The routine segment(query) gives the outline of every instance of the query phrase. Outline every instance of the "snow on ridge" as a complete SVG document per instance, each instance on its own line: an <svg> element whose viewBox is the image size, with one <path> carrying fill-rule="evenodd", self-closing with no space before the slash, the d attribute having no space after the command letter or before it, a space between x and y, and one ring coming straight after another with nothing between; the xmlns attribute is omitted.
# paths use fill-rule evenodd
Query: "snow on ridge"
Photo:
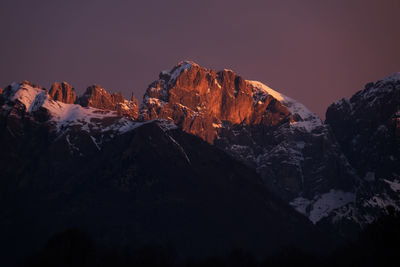
<svg viewBox="0 0 400 267"><path fill-rule="evenodd" d="M17 100L22 103L25 107L27 112L31 112L31 106L35 101L36 97L41 93L44 92L45 94L45 90L41 88L34 87L30 85L27 83L21 83L17 84L13 84L12 87L11 91L10 100L13 101Z"/></svg>
<svg viewBox="0 0 400 267"><path fill-rule="evenodd" d="M49 95L45 89L34 87L27 83L22 83L18 84L13 84L8 97L11 101L17 100L25 106L26 112L31 113L36 111L42 107L48 110L51 116L50 121L54 123L58 132L61 132L69 126L80 125L82 130L89 132L92 130L97 130L101 132L106 132L112 130L121 134L133 129L141 124L130 119L118 115L116 111L104 110L91 107L83 107L78 104L68 104L58 101L53 100ZM102 125L102 118L115 118L110 125L106 126Z"/></svg>
<svg viewBox="0 0 400 267"><path fill-rule="evenodd" d="M292 100L284 95L272 89L266 85L258 81L252 81L248 80L249 83L254 87L259 90L268 94L272 96L279 101L282 102L286 100Z"/></svg>
<svg viewBox="0 0 400 267"><path fill-rule="evenodd" d="M293 122L291 122L291 126L302 128L310 132L317 127L323 125L322 120L313 112L309 110L309 109L299 102L276 91L272 89L266 85L258 81L254 81L246 80L251 85L257 90L263 94L256 93L258 92L253 92L253 94L257 94L257 98L255 101L259 101L264 100L266 95L270 95L279 101L288 108L293 115L296 114L300 116L302 120Z"/></svg>
<svg viewBox="0 0 400 267"><path fill-rule="evenodd" d="M51 112L52 117L51 120L56 123L57 130L61 131L69 126L80 125L82 130L89 132L92 130L96 130L104 133L105 132L112 131L121 134L128 132L144 124L145 123L140 123L131 119L119 116L116 111L103 110L90 107L83 107L77 104L68 104L48 99L42 106ZM106 118L114 118L111 124L107 126L102 125L102 120Z"/></svg>
<svg viewBox="0 0 400 267"><path fill-rule="evenodd" d="M170 82L172 82L176 80L177 78L183 71L191 69L194 66L199 66L199 65L192 61L182 61L180 62L170 70L166 70L161 72L162 74L171 76L170 77Z"/></svg>
<svg viewBox="0 0 400 267"><path fill-rule="evenodd" d="M400 190L400 181L395 179L396 180L391 181L386 179L383 179L385 183L386 181L387 185L388 183L390 187L394 192L399 192Z"/></svg>
<svg viewBox="0 0 400 267"><path fill-rule="evenodd" d="M62 126L73 123L85 123L89 124L92 119L101 119L105 117L117 116L117 113L114 111L100 110L95 108L89 107L83 107L77 104L68 104L50 99L46 99L48 100L43 103L42 107L46 108L50 112L52 116L51 120L56 122L59 130Z"/></svg>

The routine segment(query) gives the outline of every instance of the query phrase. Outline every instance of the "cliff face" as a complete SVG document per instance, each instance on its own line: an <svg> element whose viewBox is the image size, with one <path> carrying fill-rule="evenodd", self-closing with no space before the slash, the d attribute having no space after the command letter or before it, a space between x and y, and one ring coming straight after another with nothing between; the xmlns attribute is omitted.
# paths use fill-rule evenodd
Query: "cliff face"
<svg viewBox="0 0 400 267"><path fill-rule="evenodd" d="M76 96L75 89L67 83L65 82L60 83L56 82L51 86L49 93L49 94L54 100L69 104L74 104L76 101Z"/></svg>
<svg viewBox="0 0 400 267"><path fill-rule="evenodd" d="M400 73L396 73L374 83L368 83L363 90L359 91L349 99L344 98L334 103L326 111L326 123L330 126L344 153L361 178L361 184L358 189L355 203L338 211L332 216L335 221L346 221L350 219L360 224L367 224L379 217L389 204L400 211L400 122Z"/></svg>
<svg viewBox="0 0 400 267"><path fill-rule="evenodd" d="M159 118L171 119L185 131L198 136L212 144L218 135L218 129L223 121L229 122L233 124L253 124L276 125L286 120L290 120L290 111L272 96L259 97L259 93L252 84L230 70L225 70L217 72L203 68L192 62L182 62L169 71L160 72L159 79L151 84L145 93L140 117L144 120Z"/></svg>
<svg viewBox="0 0 400 267"><path fill-rule="evenodd" d="M119 115L125 115L130 117L136 119L138 115L138 103L133 94L131 100L127 100L123 97L121 93L114 93L110 94L103 88L97 85L94 85L87 88L84 94L79 98L78 103L84 107L91 107L100 109L107 110L117 111Z"/></svg>
<svg viewBox="0 0 400 267"><path fill-rule="evenodd" d="M400 108L400 73L397 73L374 83L368 83L363 90L359 91L349 99L342 99L333 104L327 109L326 118L326 123L330 125L343 150L363 178L368 172L376 172L378 176L384 177L391 176L393 172L400 174L400 166L397 161L400 159L400 130L399 126Z"/></svg>

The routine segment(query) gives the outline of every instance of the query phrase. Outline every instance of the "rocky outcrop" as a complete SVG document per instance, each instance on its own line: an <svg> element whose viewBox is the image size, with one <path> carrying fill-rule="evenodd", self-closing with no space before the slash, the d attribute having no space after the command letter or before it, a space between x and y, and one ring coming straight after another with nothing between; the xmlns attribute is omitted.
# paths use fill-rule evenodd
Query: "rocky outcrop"
<svg viewBox="0 0 400 267"><path fill-rule="evenodd" d="M116 134L121 134L135 127L136 123L130 116L123 116L114 110L108 110L83 107L78 104L69 104L54 100L45 89L26 81L19 83L15 83L5 88L4 92L0 97L0 115L2 118L0 121L0 126L6 124L14 135L23 131L19 126L23 122L27 122L40 125L46 128L52 129L52 134L60 135L60 138L66 139L71 148L70 153L80 155L84 153L82 147L93 147L97 150L101 150L101 144L105 143L112 139ZM73 143L77 132L81 136L80 147ZM85 134L85 138L81 137Z"/></svg>
<svg viewBox="0 0 400 267"><path fill-rule="evenodd" d="M121 93L114 93L110 95L118 113L119 114L127 116L131 118L136 119L138 118L139 107L137 99L135 98L133 92L130 100L126 100L122 95Z"/></svg>
<svg viewBox="0 0 400 267"><path fill-rule="evenodd" d="M113 100L111 96L105 89L98 85L93 85L88 87L82 96L80 96L78 101L81 106L86 107L92 107L100 109L109 110L115 110L115 106L113 102Z"/></svg>
<svg viewBox="0 0 400 267"><path fill-rule="evenodd" d="M376 176L385 177L391 176L393 172L400 174L400 164L398 164L400 157L399 125L400 109L400 73L399 73L383 79L375 83L368 83L365 87L365 89L358 92L349 99L342 99L333 104L327 109L326 116L326 123L330 125L343 150L352 164L357 170L362 178L369 172L375 172Z"/></svg>
<svg viewBox="0 0 400 267"><path fill-rule="evenodd" d="M116 93L110 94L103 88L97 85L94 85L87 88L84 94L79 98L78 103L84 107L92 107L100 109L107 110L117 111L121 115L125 115L130 117L136 119L138 115L138 104L132 93L132 97L129 101L124 98L121 93Z"/></svg>
<svg viewBox="0 0 400 267"><path fill-rule="evenodd" d="M334 103L326 111L326 123L330 126L344 153L362 179L357 194L356 203L337 212L333 218L338 222L338 218L345 220L349 218L360 224L370 223L379 216L387 205L391 205L400 211L400 127L400 72L373 83L368 83L363 90L359 91L349 99L342 99Z"/></svg>
<svg viewBox="0 0 400 267"><path fill-rule="evenodd" d="M60 82L55 82L51 87L49 93L49 94L54 100L69 104L74 104L76 101L76 96L75 89L67 83L66 82L58 83Z"/></svg>
<svg viewBox="0 0 400 267"><path fill-rule="evenodd" d="M260 82L246 80L230 70L216 71L203 68L192 62L181 62L170 70L161 72L158 79L149 86L143 98L143 106L139 117L143 120L162 118L173 121L185 131L200 137L255 169L262 177L265 184L282 198L291 203L301 212L317 221L338 205L352 201L351 192L356 179L351 167L342 153L329 128L313 113L300 103L273 90ZM313 205L325 195L335 199L321 212L317 212L321 207ZM348 196L345 201L341 196L347 192Z"/></svg>
<svg viewBox="0 0 400 267"><path fill-rule="evenodd" d="M252 84L230 70L225 70L217 72L203 68L192 62L182 62L169 71L161 72L158 80L152 83L147 90L143 99L144 107L141 111L141 119L146 120L157 118L163 118L172 120L187 132L198 136L212 144L217 137L218 129L223 121L235 124L245 124L250 125L254 124L277 125L285 121L293 120L288 109L269 94L262 98Z"/></svg>

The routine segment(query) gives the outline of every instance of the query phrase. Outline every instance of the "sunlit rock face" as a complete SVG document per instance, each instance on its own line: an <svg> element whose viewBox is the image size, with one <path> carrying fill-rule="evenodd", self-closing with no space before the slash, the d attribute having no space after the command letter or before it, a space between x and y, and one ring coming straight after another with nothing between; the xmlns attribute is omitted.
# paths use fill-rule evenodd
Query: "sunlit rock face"
<svg viewBox="0 0 400 267"><path fill-rule="evenodd" d="M84 107L91 107L100 109L104 110L108 110L117 111L121 115L126 115L134 119L136 119L138 115L138 103L132 93L131 100L127 100L123 97L121 93L117 93L109 94L102 86L94 85L87 88L84 94L79 98L78 103Z"/></svg>
<svg viewBox="0 0 400 267"><path fill-rule="evenodd" d="M61 82L63 83L56 82L55 84L54 82L50 89L49 94L54 100L69 104L74 104L76 100L76 96L75 89L67 83L65 82Z"/></svg>
<svg viewBox="0 0 400 267"><path fill-rule="evenodd" d="M334 189L341 193L333 194L333 198L338 198L325 209L326 213L321 213L316 217L315 222L327 215L337 204L350 201L339 201L342 193L351 192L356 181L355 174L342 153L329 128L313 113L300 103L273 90L260 82L246 80L230 70L216 71L203 68L192 62L181 62L170 70L161 72L158 79L149 86L144 96L139 118L144 121L159 118L171 120L185 131L197 136L221 149L240 161L255 169L261 176L265 184L282 198L291 203L301 212L309 217L314 208L314 204L320 196Z"/></svg>
<svg viewBox="0 0 400 267"><path fill-rule="evenodd" d="M203 68L192 62L182 62L169 71L160 72L159 79L150 85L144 96L141 117L144 121L155 118L163 118L172 120L177 124L181 126L184 131L198 136L212 144L218 136L218 130L223 122L229 122L233 124L255 124L276 125L290 118L290 111L276 99L267 94L260 97L258 92L250 82L245 80L230 70L225 70L217 72Z"/></svg>

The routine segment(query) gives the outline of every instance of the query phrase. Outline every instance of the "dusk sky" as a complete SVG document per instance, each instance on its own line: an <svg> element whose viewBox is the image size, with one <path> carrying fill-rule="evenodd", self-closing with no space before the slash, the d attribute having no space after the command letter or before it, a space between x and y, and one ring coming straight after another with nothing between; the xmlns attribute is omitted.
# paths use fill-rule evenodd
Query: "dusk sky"
<svg viewBox="0 0 400 267"><path fill-rule="evenodd" d="M90 84L100 84L110 92L122 91L127 98L133 90L139 100L148 86L156 78L161 70L170 69L181 60L192 60L204 67L220 70L226 68L232 69L246 79L258 80L267 84L274 89L300 101L323 118L327 105L342 97L348 97L365 86L367 82L377 80L400 70L400 0L332 0L220 1L216 0L188 1L124 1L118 0L74 1L48 0L44 1L24 0L1 0L0 5L0 87L4 87L14 81L29 80L48 88L55 81L67 81L81 93Z"/></svg>

